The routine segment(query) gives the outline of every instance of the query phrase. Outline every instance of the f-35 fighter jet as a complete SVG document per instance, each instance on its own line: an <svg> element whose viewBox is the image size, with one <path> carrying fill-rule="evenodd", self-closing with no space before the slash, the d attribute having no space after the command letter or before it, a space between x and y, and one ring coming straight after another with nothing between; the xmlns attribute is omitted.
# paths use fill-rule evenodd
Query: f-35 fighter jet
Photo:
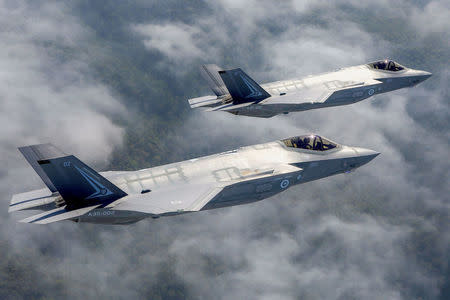
<svg viewBox="0 0 450 300"><path fill-rule="evenodd" d="M147 217L155 218L254 202L267 198L284 191L291 186L350 171L367 163L380 153L371 150L341 145L317 135L304 135L266 143L243 147L231 151L137 171L111 171L98 173L73 156L65 154L49 143L18 148L46 185L46 188L14 195L9 206L9 212L24 210L43 210L43 213L26 218L22 222L38 224L45 224L63 220L108 224L126 224L135 222Z"/></svg>
<svg viewBox="0 0 450 300"><path fill-rule="evenodd" d="M382 60L366 64L340 69L336 71L309 77L268 83L260 85L251 78L239 68L230 70L224 70L215 65L203 65L201 71L215 95L189 99L190 108L203 108L209 111L223 111L238 115L269 118L278 114L327 107L351 104L365 99L377 94L383 93L406 87L414 86L430 77L431 73L405 67L391 60Z"/></svg>

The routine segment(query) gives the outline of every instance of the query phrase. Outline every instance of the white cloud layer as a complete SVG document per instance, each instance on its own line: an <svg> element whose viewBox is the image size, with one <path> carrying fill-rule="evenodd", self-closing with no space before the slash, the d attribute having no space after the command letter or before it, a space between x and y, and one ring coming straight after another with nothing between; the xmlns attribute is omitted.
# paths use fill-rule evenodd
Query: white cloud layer
<svg viewBox="0 0 450 300"><path fill-rule="evenodd" d="M431 89L421 86L384 95L350 106L304 112L262 120L216 113L194 113L180 133L178 144L189 139L192 153L207 146L251 144L310 132L319 133L341 143L375 149L383 154L374 161L349 176L339 176L295 188L281 195L255 205L222 211L219 216L189 219L189 232L179 233L169 250L172 255L179 258L176 262L176 273L187 282L195 295L225 299L243 298L248 299L405 299L415 294L400 289L397 281L427 289L428 296L436 298L445 279L441 274L432 274L417 262L411 262L405 253L405 244L415 234L417 222L432 232L439 231L441 240L438 252L442 255L449 248L450 232L442 227L443 223L425 218L420 210L448 215L450 207L444 194L448 193L449 162L441 158L449 156L449 133L426 126L430 118L436 118L443 111L449 112L445 67L433 65L434 79L441 82ZM295 1L291 3L224 1L214 1L209 4L213 12L194 20L183 32L191 62L198 63L225 61L248 66L247 72L258 81L293 78L358 64L385 57L391 57L403 48L420 49L432 39L448 53L442 59L448 58L449 45L438 40L449 33L448 4L444 1L431 1L422 7L403 1L388 1L375 4L368 1L354 1L347 4L351 9L324 1ZM166 65L178 70L189 69L190 62L175 59L176 53L166 50L179 42L169 38L173 34L166 34L163 48L144 43L150 49L156 49L167 57ZM138 25L146 40L163 37L151 24ZM419 122L417 112L411 108L417 101L426 102L427 120ZM205 271L205 257L219 261L221 266L227 266L226 271L214 270ZM186 25L167 22L156 26L175 32ZM287 224L291 231L273 232L278 222ZM406 44L401 40L391 40L402 35L417 36ZM377 31L377 26L391 26L392 33ZM208 44L208 52L189 50L200 48ZM268 223L269 231L264 231L264 222ZM308 213L313 213L318 219L311 219Z"/></svg>
<svg viewBox="0 0 450 300"><path fill-rule="evenodd" d="M123 24L140 38L145 48L164 54L158 65L183 77L193 64L211 62L228 67L240 65L259 82L312 74L387 56L401 55L435 74L429 81L412 89L401 90L353 105L298 113L263 120L225 114L192 112L171 142L174 151L186 154L214 152L241 145L257 143L310 132L318 133L344 144L370 148L382 152L374 161L351 174L341 175L295 187L280 195L255 204L142 222L124 228L66 223L43 227L17 225L13 216L2 223L3 234L15 254L30 257L39 274L64 282L64 296L72 298L150 298L162 288L183 289L185 298L227 299L438 299L446 281L450 235L448 224L449 165L448 98L448 70L449 46L445 38L450 30L447 1L429 1L422 6L405 1L349 1L344 5L321 1L288 1L203 1L195 13L175 20L167 18ZM0 140L4 181L0 184L1 191L23 188L17 178L29 178L31 171L14 150L15 146L48 139L95 161L102 159L121 141L122 130L108 119L108 114L121 114L124 110L106 88L87 77L86 59L81 52L69 50L91 34L62 6L53 4L33 9L24 3L12 4L0 4L0 83L3 121ZM420 55L429 46L442 49L440 63L436 63L436 52L428 50L426 58Z"/></svg>
<svg viewBox="0 0 450 300"><path fill-rule="evenodd" d="M121 143L123 133L121 128L112 123L108 115L124 114L125 110L104 85L97 83L87 76L89 59L76 45L89 38L89 33L79 24L75 18L68 15L64 6L53 3L39 5L39 11L34 10L32 5L22 1L14 2L7 1L1 4L0 17L0 98L3 106L0 111L2 123L0 127L0 142L2 161L20 157L16 147L36 143L51 142L66 151L78 154L89 161L95 161L104 165L113 148Z"/></svg>

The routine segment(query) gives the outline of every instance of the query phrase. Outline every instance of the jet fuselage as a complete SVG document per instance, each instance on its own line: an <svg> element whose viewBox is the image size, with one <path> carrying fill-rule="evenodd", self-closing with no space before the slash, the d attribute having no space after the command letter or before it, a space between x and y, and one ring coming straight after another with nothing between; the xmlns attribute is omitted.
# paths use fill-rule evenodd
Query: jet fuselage
<svg viewBox="0 0 450 300"><path fill-rule="evenodd" d="M266 143L243 147L230 151L137 171L111 171L98 173L74 156L66 154L50 144L43 144L20 147L21 152L48 188L13 195L8 212L27 210L44 210L41 214L30 216L20 222L44 224L65 220L80 222L111 224L126 224L135 222L147 217L156 218L255 202L275 195L295 185L350 171L365 164L379 154L373 150L340 145L318 135L304 135Z"/></svg>
<svg viewBox="0 0 450 300"><path fill-rule="evenodd" d="M127 223L136 221L149 216L154 217L173 215L189 212L183 199L187 195L182 192L177 194L176 200L170 200L158 199L160 190L168 193L177 192L177 186L191 186L187 192L192 193L195 189L210 185L224 188L207 202L202 204L201 210L244 204L261 200L284 191L291 186L341 173L348 172L368 162L379 153L367 149L337 145L336 148L325 151L318 151L288 147L281 141L267 143L244 147L222 153L142 170L130 172L106 172L101 174L129 195L121 200L113 207L109 208L95 209L77 219L81 222L106 223ZM142 204L147 206L143 214ZM159 207L164 209L158 210L151 207ZM140 211L134 211L138 206Z"/></svg>
<svg viewBox="0 0 450 300"><path fill-rule="evenodd" d="M392 61L387 60L367 64L344 68L331 72L295 79L273 82L259 85L241 70L218 71L227 82L221 84L221 92L226 94L213 96L208 96L191 99L189 101L192 108L207 108L207 111L223 111L238 115L243 115L257 117L271 117L279 114L355 103L375 95L407 87L414 86L430 77L431 73L404 67ZM216 77L214 83L222 79ZM210 86L214 87L213 83L209 82ZM236 102L238 95L240 100ZM212 71L206 74L211 75Z"/></svg>

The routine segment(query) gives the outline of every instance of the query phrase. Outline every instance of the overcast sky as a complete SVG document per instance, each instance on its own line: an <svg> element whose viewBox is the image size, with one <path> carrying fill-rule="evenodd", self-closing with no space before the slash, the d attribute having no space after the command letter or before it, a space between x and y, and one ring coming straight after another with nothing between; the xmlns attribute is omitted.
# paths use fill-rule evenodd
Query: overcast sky
<svg viewBox="0 0 450 300"><path fill-rule="evenodd" d="M23 282L9 281L0 286L0 295L18 299L31 295L61 298L118 298L162 296L178 300L181 296L162 292L158 288L172 288L193 299L442 299L449 297L449 277L450 229L448 225L450 184L449 119L450 4L446 1L348 1L344 4L331 4L327 1L221 1L195 1L184 6L171 1L164 3L141 1L114 10L108 1L101 9L84 3L0 1L0 146L2 210L0 246L5 259L0 268L2 278L22 278ZM389 57L408 67L426 70L435 74L428 81L416 87L374 97L354 105L291 114L263 120L219 113L186 112L184 127L175 129L170 137L180 156L208 153L313 132L344 144L373 149L382 153L374 161L350 174L340 175L294 187L279 195L254 204L155 220L149 219L130 226L106 226L66 223L38 226L16 223L23 215L8 215L7 208L12 194L41 187L42 183L15 148L30 143L51 142L99 169L104 169L113 150L122 146L128 123L116 121L137 119L136 112L114 88L96 77L92 67L103 54L122 59L112 47L101 48L99 28L112 21L106 28L118 30L128 39L116 35L110 39L124 47L142 47L143 55L159 55L151 72L176 79L168 85L180 92L190 77L199 77L197 66L202 63L214 63L226 67L241 67L258 82L299 77ZM205 84L188 88L193 97L209 93ZM91 16L105 16L105 20Z"/></svg>

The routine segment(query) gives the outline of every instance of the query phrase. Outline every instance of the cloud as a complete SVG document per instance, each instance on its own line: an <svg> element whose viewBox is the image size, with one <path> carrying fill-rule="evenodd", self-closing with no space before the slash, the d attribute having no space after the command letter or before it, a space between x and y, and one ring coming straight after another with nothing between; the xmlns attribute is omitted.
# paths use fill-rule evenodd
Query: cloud
<svg viewBox="0 0 450 300"><path fill-rule="evenodd" d="M152 6L148 17L123 26L134 34L147 49L160 52L163 58L157 64L179 79L173 88L183 92L183 86L194 74L181 73L199 62L213 62L226 67L241 65L252 77L261 82L318 73L383 57L401 57L404 64L432 71L435 75L424 84L364 101L355 105L304 112L262 120L219 113L188 112L183 126L167 136L171 156L193 157L305 133L318 133L344 144L370 148L383 153L376 160L351 174L341 175L294 187L279 195L255 204L145 221L122 227L64 223L43 227L15 224L15 217L3 218L1 235L10 247L7 253L14 258L27 257L30 280L43 295L59 298L160 298L269 299L366 299L445 298L442 287L448 279L448 257L450 234L448 227L448 161L442 158L448 157L448 74L442 61L448 61L449 46L441 38L450 24L443 12L447 5L442 1L431 1L422 5L401 1L373 3L356 1L332 5L324 1L297 1L278 3L270 1L206 1L193 14L170 2L164 7ZM83 50L95 36L63 6L51 4L35 9L22 2L17 6L4 5L0 28L8 28L2 35L0 53L0 81L5 107L1 129L2 164L6 166L0 186L3 195L40 184L38 177L25 183L19 179L30 178L31 170L15 151L16 144L34 143L48 138L97 163L121 142L122 129L110 121L110 116L128 114L108 88L90 77L89 60ZM166 17L167 11L181 15L170 20ZM32 23L19 24L23 15ZM136 13L145 9L136 5ZM421 26L413 23L419 17Z"/></svg>
<svg viewBox="0 0 450 300"><path fill-rule="evenodd" d="M439 260L445 260L450 235L443 220L448 216L447 183L449 164L441 159L448 156L448 135L440 129L448 127L448 90L445 83L447 77L445 69L422 53L435 54L424 49L429 42L443 47L445 54L440 60L448 58L448 47L439 38L448 31L449 21L444 16L447 5L439 1L432 1L421 6L402 1L380 3L352 2L343 5L320 2L296 1L291 8L286 2L278 7L268 2L253 4L230 1L209 3L213 12L190 22L190 43L197 47L204 43L210 45L209 50L217 56L200 55L189 62L176 61L177 69L182 68L197 60L243 66L259 82L304 76L386 57L400 57L407 66L426 69L434 73L434 82L380 96L351 106L311 111L263 120L216 113L193 113L185 127L173 138L181 148L179 152L188 151L194 155L206 152L211 153L236 147L311 132L319 133L341 143L375 149L383 154L374 161L349 176L338 176L302 186L258 204L219 212L221 220L200 221L208 230L200 229L189 221L189 231L200 233L191 237L187 232L179 234L171 249L173 256L191 258L178 260L176 271L189 285L194 295L229 299L238 297L278 299L313 298L378 298L405 299L411 297L438 297L445 278L442 268L435 272L423 266L430 262L430 252L412 264L413 254L408 250L411 244L422 245L425 236L439 233L441 240L426 249L436 247ZM408 52L424 58L417 67ZM167 65L174 63L170 51L159 50L168 58ZM408 288L398 289L399 282L405 283ZM427 214L439 215L437 219L427 218ZM182 146L185 140L191 141L187 147Z"/></svg>
<svg viewBox="0 0 450 300"><path fill-rule="evenodd" d="M153 24L141 25L136 25L132 27L134 31L138 33L144 37L144 45L149 49L155 49L165 54L172 59L178 62L184 61L188 59L196 58L205 55L204 50L199 47L194 41L200 33L200 31L195 27L183 24L173 24L169 23L164 25Z"/></svg>
<svg viewBox="0 0 450 300"><path fill-rule="evenodd" d="M23 216L8 217L7 208L12 194L42 187L42 182L21 156L16 147L30 144L51 142L67 153L76 154L83 160L96 167L104 167L113 149L121 144L124 130L111 120L126 116L127 112L124 107L105 85L98 82L90 75L90 57L81 46L93 38L92 33L79 23L78 19L70 14L67 7L59 2L31 3L24 1L0 1L0 162L2 166L0 189L3 199L1 229L0 235L6 246L2 246L4 262L0 267L2 275L10 278L6 284L0 288L1 298L40 297L52 289L56 298L61 297L62 285L41 274L54 274L49 253L59 251L65 235L70 235L70 226L56 226L52 229L36 228L31 230L15 222ZM15 287L21 279L28 282L21 287ZM26 277L21 277L22 272L26 273Z"/></svg>
<svg viewBox="0 0 450 300"><path fill-rule="evenodd" d="M2 158L18 156L15 147L33 143L51 142L69 152L73 152L92 161L99 161L105 164L107 157L114 147L121 143L122 129L112 122L108 116L124 114L125 110L118 100L113 96L107 87L94 81L86 75L90 58L84 53L77 52L77 44L89 38L89 33L80 26L73 17L67 16L63 6L52 3L42 5L37 13L26 2L18 2L10 7L3 3L0 37L3 45L0 49L0 85L2 104L1 144Z"/></svg>

